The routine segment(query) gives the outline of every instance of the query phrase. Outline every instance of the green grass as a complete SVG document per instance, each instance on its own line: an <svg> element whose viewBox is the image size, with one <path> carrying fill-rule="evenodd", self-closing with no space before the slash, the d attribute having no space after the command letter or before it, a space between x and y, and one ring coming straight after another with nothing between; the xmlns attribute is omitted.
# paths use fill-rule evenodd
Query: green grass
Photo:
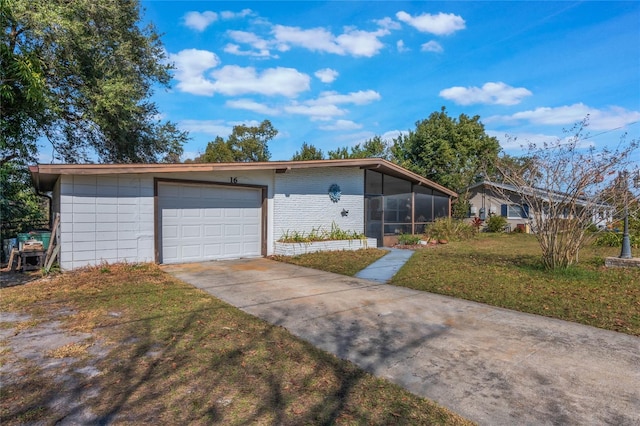
<svg viewBox="0 0 640 426"><path fill-rule="evenodd" d="M640 268L626 269L604 268L604 257L619 255L620 248L590 246L581 250L579 264L565 270L549 271L544 269L540 256L540 249L534 236L523 234L482 234L475 239L418 250L392 280L392 284L484 303L509 309L561 319L634 335L640 336ZM283 261L351 276L378 258L370 252L345 252L316 253L299 256L295 258L276 258Z"/></svg>
<svg viewBox="0 0 640 426"><path fill-rule="evenodd" d="M52 279L0 290L0 309L4 312L27 314L41 322L60 320L66 330L90 333L95 344L106 348L106 355L96 358L86 357L66 363L71 371L78 365L93 364L102 373L77 384L78 388L90 386L101 391L85 402L95 414L121 423L198 424L438 424L465 425L469 422L430 401L418 397L292 336L283 328L266 323L171 277L154 265L107 265L93 269L60 275ZM61 372L44 371L24 360L26 374L12 375L16 383L0 392L0 423L5 426L26 422L53 423L66 413L47 408L60 390L60 386L53 383L51 377L61 377ZM3 356L18 357L18 353L12 352Z"/></svg>
<svg viewBox="0 0 640 426"><path fill-rule="evenodd" d="M481 302L496 306L580 323L634 335L640 335L640 269L604 268L604 257L619 255L619 248L601 247L587 247L580 252L580 263L566 270L552 271L545 270L540 259L540 250L534 236L520 234L485 235L473 240L440 246L436 249L417 251L392 280L395 285Z"/></svg>
<svg viewBox="0 0 640 426"><path fill-rule="evenodd" d="M297 265L336 273L349 276L352 276L389 252L381 249L363 249L354 251L334 251L320 252L288 257L289 256L273 256L272 259Z"/></svg>

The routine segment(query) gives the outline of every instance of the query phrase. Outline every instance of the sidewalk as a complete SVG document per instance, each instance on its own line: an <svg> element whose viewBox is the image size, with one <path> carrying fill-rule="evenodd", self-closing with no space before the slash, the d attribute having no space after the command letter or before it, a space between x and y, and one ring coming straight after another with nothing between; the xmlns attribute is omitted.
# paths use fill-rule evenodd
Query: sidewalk
<svg viewBox="0 0 640 426"><path fill-rule="evenodd" d="M389 253L356 274L355 277L381 283L387 283L392 278L414 253L414 250L406 250L391 248L382 248L387 251L388 249Z"/></svg>

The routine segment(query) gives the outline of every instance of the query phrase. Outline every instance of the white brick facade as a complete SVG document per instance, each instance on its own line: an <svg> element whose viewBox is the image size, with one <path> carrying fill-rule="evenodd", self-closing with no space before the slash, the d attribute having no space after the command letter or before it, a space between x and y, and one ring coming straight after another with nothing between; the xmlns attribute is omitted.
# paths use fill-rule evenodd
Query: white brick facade
<svg viewBox="0 0 640 426"><path fill-rule="evenodd" d="M324 168L322 169L294 169L282 174L276 174L273 202L274 206L273 221L273 235L276 241L286 233L299 232L309 233L314 229L321 228L329 232L334 222L342 231L364 232L364 171L357 168ZM337 203L332 202L328 194L329 188L332 184L338 184L341 190L341 198ZM343 216L342 210L348 211L347 215Z"/></svg>

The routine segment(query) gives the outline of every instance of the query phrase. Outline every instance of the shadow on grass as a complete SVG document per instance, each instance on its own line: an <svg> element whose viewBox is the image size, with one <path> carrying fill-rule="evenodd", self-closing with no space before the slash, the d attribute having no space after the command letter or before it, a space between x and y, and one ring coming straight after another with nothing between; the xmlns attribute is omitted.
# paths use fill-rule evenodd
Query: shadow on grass
<svg viewBox="0 0 640 426"><path fill-rule="evenodd" d="M378 332L376 336L366 335L362 323L335 326L331 333L318 334L318 341L311 342L322 347L323 342L336 346L339 357L363 361L364 370L315 348L311 344L292 337L280 325L293 313L273 308L273 325L253 318L188 286L163 283L162 289L137 283L113 288L106 294L96 293L92 296L76 295L67 316L102 302L110 309L120 304L122 316L105 316L93 329L96 336L111 343L103 356L89 359L68 359L58 367L52 379L47 379L52 373L36 366L31 367L30 374L16 379L12 386L10 400L3 391L2 424L18 424L45 420L52 423L78 423L107 425L116 423L333 424L340 421L360 423L397 424L401 418L417 418L419 423L466 424L461 419L388 383L381 382L363 371L375 372L393 354L418 347L430 338L445 333L445 329L414 330L419 337L403 345L398 344L400 331L391 329L380 319L372 319ZM39 303L47 303L48 295L57 301L50 307L59 309L65 297L47 288ZM77 372L87 366L97 369L99 374L88 376ZM143 301L134 314L131 300ZM88 291L101 289L99 284L86 287ZM152 297L161 294L162 306ZM103 290L114 283L103 283ZM166 306L173 306L173 310L163 311ZM329 319L314 318L315 323ZM58 315L55 320L66 320Z"/></svg>

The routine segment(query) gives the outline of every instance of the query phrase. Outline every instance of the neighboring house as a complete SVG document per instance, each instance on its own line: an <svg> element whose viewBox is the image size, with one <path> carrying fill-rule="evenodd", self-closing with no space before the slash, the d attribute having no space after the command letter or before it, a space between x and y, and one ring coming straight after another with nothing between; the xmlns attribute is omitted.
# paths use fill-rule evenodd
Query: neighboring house
<svg viewBox="0 0 640 426"><path fill-rule="evenodd" d="M513 230L519 227L526 232L535 231L536 226L535 221L536 214L521 196L517 188L512 185L485 181L473 185L467 188L470 205L470 216L486 220L491 215L497 215L507 217L507 231ZM590 214L591 222L600 228L604 228L613 218L613 211L608 205L592 203L584 200L577 200L576 207L587 207L592 210ZM553 197L554 202L561 203L566 194L532 189L525 194L529 197L538 197L541 201ZM568 211L564 211L560 216L563 220L572 218ZM547 212L541 212L538 216L544 219L548 218Z"/></svg>
<svg viewBox="0 0 640 426"><path fill-rule="evenodd" d="M344 231L354 231L376 239L379 245L390 245L398 233L422 232L425 225L439 217L450 216L452 199L458 194L385 160L370 158L364 159L269 162L255 163L71 165L38 165L30 167L33 183L40 193L52 192L52 211L60 214L60 265L64 270L108 262L142 262L175 263L270 255L274 253L275 242L287 233L309 233L320 228L329 231L334 224Z"/></svg>

